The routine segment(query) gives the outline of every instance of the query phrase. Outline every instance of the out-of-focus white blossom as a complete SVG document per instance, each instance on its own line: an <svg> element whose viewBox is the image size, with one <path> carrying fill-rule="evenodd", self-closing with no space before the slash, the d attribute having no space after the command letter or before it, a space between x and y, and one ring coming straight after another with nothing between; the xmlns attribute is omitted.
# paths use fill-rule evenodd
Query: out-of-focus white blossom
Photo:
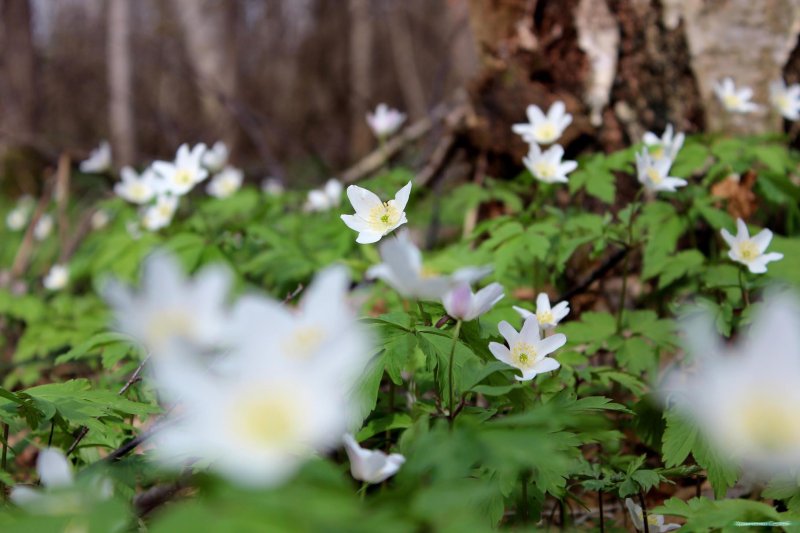
<svg viewBox="0 0 800 533"><path fill-rule="evenodd" d="M97 209L92 215L90 219L90 224L93 230L99 230L105 228L108 224L111 218L109 212L103 209Z"/></svg>
<svg viewBox="0 0 800 533"><path fill-rule="evenodd" d="M503 288L499 283L492 283L475 293L472 292L469 282L460 282L442 297L443 306L448 315L456 319L466 321L473 320L486 313L498 302L504 297Z"/></svg>
<svg viewBox="0 0 800 533"><path fill-rule="evenodd" d="M783 254L774 252L770 253L764 253L772 240L772 232L767 228L751 238L747 226L742 219L737 218L737 235L733 236L724 227L721 231L722 237L731 248L728 253L731 260L745 265L753 273L763 273L767 271L767 263L783 259Z"/></svg>
<svg viewBox="0 0 800 533"><path fill-rule="evenodd" d="M720 82L714 82L713 89L720 102L728 112L745 114L756 111L761 107L751 101L753 94L751 87L743 87L737 88L732 78L726 77Z"/></svg>
<svg viewBox="0 0 800 533"><path fill-rule="evenodd" d="M285 191L282 181L277 178L272 177L268 177L263 180L261 184L261 188L263 192L270 196L278 196L282 195Z"/></svg>
<svg viewBox="0 0 800 533"><path fill-rule="evenodd" d="M376 137L380 139L385 138L395 133L406 120L406 114L389 107L385 104L381 102L376 108L374 113L368 113L366 118L369 126Z"/></svg>
<svg viewBox="0 0 800 533"><path fill-rule="evenodd" d="M370 450L362 448L351 434L345 434L343 438L345 449L351 464L351 474L354 479L371 484L381 483L398 472L405 461L405 456L396 453L387 454L379 450Z"/></svg>
<svg viewBox="0 0 800 533"><path fill-rule="evenodd" d="M529 105L526 111L529 123L521 123L513 125L512 130L521 136L525 142L543 145L548 145L554 143L560 138L564 131L572 123L572 115L566 112L565 104L561 101L555 101L548 110L547 115L536 105Z"/></svg>
<svg viewBox="0 0 800 533"><path fill-rule="evenodd" d="M545 183L564 183L568 182L567 174L575 170L578 165L576 161L562 161L564 153L563 147L559 145L555 145L543 152L537 143L531 143L529 153L523 160L524 164L536 179Z"/></svg>
<svg viewBox="0 0 800 533"><path fill-rule="evenodd" d="M220 172L213 177L207 186L207 191L209 195L219 198L226 198L230 196L240 189L243 182L244 176L242 170L231 166L227 166Z"/></svg>
<svg viewBox="0 0 800 533"><path fill-rule="evenodd" d="M137 174L135 170L126 166L120 170L121 181L115 184L114 190L117 195L128 202L141 205L150 202L160 190L164 183L155 173L151 166L144 170L141 175Z"/></svg>
<svg viewBox="0 0 800 533"><path fill-rule="evenodd" d="M27 225L29 218L29 210L18 206L9 211L6 218L6 224L9 229L13 231L20 231Z"/></svg>
<svg viewBox="0 0 800 533"><path fill-rule="evenodd" d="M340 205L343 188L342 184L334 178L330 178L326 183L323 188L309 191L304 209L308 211L316 212L321 211L327 211Z"/></svg>
<svg viewBox="0 0 800 533"><path fill-rule="evenodd" d="M164 227L168 226L171 222L178 205L178 198L170 195L162 195L157 197L155 204L145 208L141 217L141 226L150 231L156 231Z"/></svg>
<svg viewBox="0 0 800 533"><path fill-rule="evenodd" d="M395 198L383 203L378 196L366 189L353 185L347 187L347 195L355 211L355 215L341 215L342 219L348 227L359 233L356 242L363 244L378 242L381 238L407 222L405 210L410 194L412 184L410 181L396 193Z"/></svg>
<svg viewBox="0 0 800 533"><path fill-rule="evenodd" d="M112 156L110 144L106 141L102 141L98 147L91 151L89 158L80 163L80 171L86 173L102 173L110 170L112 165Z"/></svg>
<svg viewBox="0 0 800 533"><path fill-rule="evenodd" d="M653 160L645 146L640 153L636 153L636 159L637 175L638 179L647 190L654 192L664 191L673 192L678 188L687 185L687 181L680 178L669 176L669 171L672 164L671 160L663 158L657 161Z"/></svg>
<svg viewBox="0 0 800 533"><path fill-rule="evenodd" d="M201 143L190 149L188 144L184 144L179 147L174 162L157 161L152 164L152 168L164 182L164 192L179 196L186 194L196 185L206 179L209 171L203 167L202 160L203 156L206 152L206 145Z"/></svg>
<svg viewBox="0 0 800 533"><path fill-rule="evenodd" d="M224 142L218 140L211 148L205 151L202 157L202 164L212 173L220 172L228 163L229 153L228 149Z"/></svg>
<svg viewBox="0 0 800 533"><path fill-rule="evenodd" d="M685 135L682 133L674 133L672 124L668 124L664 132L661 137L652 132L646 132L643 137L643 143L647 146L648 152L654 161L659 161L666 159L673 163L685 141Z"/></svg>
<svg viewBox="0 0 800 533"><path fill-rule="evenodd" d="M774 80L770 85L770 102L780 113L785 119L793 121L800 119L800 84L797 83L787 86L783 79Z"/></svg>
<svg viewBox="0 0 800 533"><path fill-rule="evenodd" d="M40 241L44 240L49 237L52 232L54 224L53 218L51 215L44 213L46 214L42 214L35 225L33 234L36 240Z"/></svg>
<svg viewBox="0 0 800 533"><path fill-rule="evenodd" d="M43 285L47 290L56 291L63 289L67 284L69 280L69 270L66 265L54 264L43 279Z"/></svg>
<svg viewBox="0 0 800 533"><path fill-rule="evenodd" d="M513 309L525 320L533 316L535 316L539 325L542 329L552 329L564 318L569 314L570 309L568 301L563 301L558 303L552 307L547 293L541 293L537 296L536 303L536 309L535 313L514 305Z"/></svg>

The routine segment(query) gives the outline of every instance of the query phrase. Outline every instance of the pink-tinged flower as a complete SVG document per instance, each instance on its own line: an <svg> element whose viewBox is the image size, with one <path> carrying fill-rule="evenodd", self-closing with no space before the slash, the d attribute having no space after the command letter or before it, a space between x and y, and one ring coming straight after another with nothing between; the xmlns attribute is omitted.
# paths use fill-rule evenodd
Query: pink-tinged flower
<svg viewBox="0 0 800 533"><path fill-rule="evenodd" d="M469 321L479 317L487 312L499 301L504 297L503 288L499 283L492 283L475 293L473 293L468 282L460 282L442 298L442 302L448 315L458 320Z"/></svg>

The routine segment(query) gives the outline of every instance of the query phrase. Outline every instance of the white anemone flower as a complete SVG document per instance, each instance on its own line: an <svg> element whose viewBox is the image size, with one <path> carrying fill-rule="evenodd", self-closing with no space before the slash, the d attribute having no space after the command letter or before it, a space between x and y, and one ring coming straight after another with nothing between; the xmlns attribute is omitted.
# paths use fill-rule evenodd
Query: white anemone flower
<svg viewBox="0 0 800 533"><path fill-rule="evenodd" d="M56 264L52 266L43 280L43 286L50 291L57 291L63 289L67 284L69 280L69 270L66 265Z"/></svg>
<svg viewBox="0 0 800 533"><path fill-rule="evenodd" d="M36 468L42 487L19 485L13 487L8 498L16 505L36 514L49 514L53 515L78 511L95 502L105 500L111 497L114 487L108 478L95 478L87 487L83 487L78 491L73 490L76 486L71 465L61 450L54 448L45 448L39 452Z"/></svg>
<svg viewBox="0 0 800 533"><path fill-rule="evenodd" d="M112 163L111 145L106 141L102 141L98 147L91 151L89 158L81 162L79 167L81 172L88 173L102 173L111 169Z"/></svg>
<svg viewBox="0 0 800 533"><path fill-rule="evenodd" d="M405 208L409 199L412 183L410 181L397 192L394 199L384 202L375 194L368 190L351 184L347 189L347 195L356 213L352 215L340 215L342 219L348 227L359 233L356 242L363 244L373 243L378 241L383 237L407 222Z"/></svg>
<svg viewBox="0 0 800 533"><path fill-rule="evenodd" d="M663 515L656 515L648 513L647 519L648 525L648 530L652 533L665 533L680 528L680 524L664 524L665 519ZM631 498L626 498L625 503L634 526L637 531L644 531L644 515L641 506L637 505Z"/></svg>
<svg viewBox="0 0 800 533"><path fill-rule="evenodd" d="M17 206L7 213L6 224L11 231L19 231L26 227L28 222L30 213L28 209L22 206Z"/></svg>
<svg viewBox="0 0 800 533"><path fill-rule="evenodd" d="M442 303L448 315L458 320L469 321L473 320L486 313L504 297L503 288L499 283L492 283L481 289L477 293L473 293L468 282L460 282L442 297Z"/></svg>
<svg viewBox="0 0 800 533"><path fill-rule="evenodd" d="M212 173L220 172L228 163L229 152L227 147L223 141L217 141L210 149L206 150L202 157L202 164Z"/></svg>
<svg viewBox="0 0 800 533"><path fill-rule="evenodd" d="M156 357L169 356L168 349L176 341L182 341L193 347L212 349L223 344L229 321L229 311L225 305L230 285L230 273L222 267L207 267L190 279L186 279L176 259L165 253L157 252L145 261L140 290L134 293L130 288L115 281L109 281L103 289L103 296L113 309L116 329L134 338Z"/></svg>
<svg viewBox="0 0 800 533"><path fill-rule="evenodd" d="M267 177L262 181L261 186L262 191L266 194L270 196L278 196L282 195L285 191L284 185L280 179L272 177Z"/></svg>
<svg viewBox="0 0 800 533"><path fill-rule="evenodd" d="M493 342L489 344L489 350L498 360L516 368L522 372L522 376L514 376L519 381L528 381L532 379L538 374L555 370L560 367L560 362L548 356L566 343L566 336L560 333L541 338L539 325L534 315L525 321L519 333L508 322L503 321L498 324L498 329L506 341L508 346Z"/></svg>
<svg viewBox="0 0 800 533"><path fill-rule="evenodd" d="M768 292L749 329L740 335L735 345L722 344L716 332L713 317L707 314L687 319L684 324L689 352L694 358L697 367L692 371L676 371L666 379L661 392L668 402L693 419L720 456L741 464L747 474L757 479L765 480L779 473L800 474L800 389L797 385L800 380L800 302L794 293Z"/></svg>
<svg viewBox="0 0 800 533"><path fill-rule="evenodd" d="M713 86L714 91L721 104L728 112L744 114L759 110L760 106L752 102L753 90L749 87L743 87L737 88L732 78L726 77L720 82L715 82Z"/></svg>
<svg viewBox="0 0 800 533"><path fill-rule="evenodd" d="M443 297L453 286L455 282L462 281L472 283L486 276L491 272L491 268L485 267L468 267L458 270L451 276L440 276L427 273L423 266L422 252L412 242L407 232L398 232L397 238L384 241L381 245L379 251L383 262L368 268L366 275L368 279L380 279L389 285L403 297L408 298L426 300L437 300Z"/></svg>
<svg viewBox="0 0 800 533"><path fill-rule="evenodd" d="M297 307L293 309L278 301L258 295L243 296L234 306L231 323L228 328L229 344L238 344L240 352L246 356L279 358L313 372L319 372L349 390L368 364L372 346L368 333L357 319L355 311L348 298L350 277L345 267L333 266L319 272L304 293ZM223 363L229 373L241 369L247 372L247 368L234 357ZM266 327L270 333L263 335L253 335Z"/></svg>
<svg viewBox="0 0 800 533"><path fill-rule="evenodd" d="M220 172L213 177L207 186L207 190L208 194L217 198L226 198L230 196L240 189L243 182L244 176L242 170L231 166L227 166Z"/></svg>
<svg viewBox="0 0 800 533"><path fill-rule="evenodd" d="M179 147L174 162L157 161L152 164L152 168L164 181L165 191L178 196L186 194L196 185L208 177L208 171L202 166L202 158L206 151L206 145L201 143L190 149L188 144L184 144Z"/></svg>
<svg viewBox="0 0 800 533"><path fill-rule="evenodd" d="M529 170L536 179L545 183L564 183L568 182L567 174L575 170L578 165L576 161L562 161L564 153L563 147L559 145L555 145L543 152L537 143L531 143L529 152L527 156L523 158L523 163Z"/></svg>
<svg viewBox="0 0 800 533"><path fill-rule="evenodd" d="M103 209L97 209L92 215L90 219L90 225L93 230L99 230L105 228L109 223L111 219L109 212Z"/></svg>
<svg viewBox="0 0 800 533"><path fill-rule="evenodd" d="M558 303L552 307L547 293L541 293L537 296L536 303L536 309L535 313L514 305L513 309L525 320L533 316L535 316L541 328L547 330L552 329L569 314L570 310L568 301L563 301Z"/></svg>
<svg viewBox="0 0 800 533"><path fill-rule="evenodd" d="M648 151L647 147L644 147L641 153L636 153L636 159L637 175L638 179L646 189L652 192L664 191L673 192L678 188L687 185L687 181L680 178L669 176L670 168L672 164L671 160L664 158L657 160L653 160Z"/></svg>
<svg viewBox="0 0 800 533"><path fill-rule="evenodd" d="M199 460L211 469L235 483L249 487L274 486L286 480L304 462L318 453L324 453L338 446L342 434L346 431L353 405L341 386L322 372L312 371L262 350L242 359L242 372L233 379L211 374L196 365L188 364L190 357L175 357L160 367L155 380L156 387L179 399L179 414L154 435L154 455L164 464L177 470L184 469L188 460ZM262 329L250 333L268 339ZM330 351L328 357L337 358L344 354ZM215 430L209 431L209 420L215 420ZM267 323L261 326L272 331Z"/></svg>
<svg viewBox="0 0 800 533"><path fill-rule="evenodd" d="M675 134L673 128L672 124L668 124L665 129L661 137L652 132L646 132L643 137L643 143L647 146L648 152L654 161L658 161L665 159L674 161L683 145L686 136L682 133Z"/></svg>
<svg viewBox="0 0 800 533"><path fill-rule="evenodd" d="M770 102L780 113L785 119L793 121L800 119L800 84L797 83L787 86L783 79L778 79L770 84Z"/></svg>
<svg viewBox="0 0 800 533"><path fill-rule="evenodd" d="M551 105L546 116L538 106L534 105L529 105L526 112L529 122L516 124L512 126L512 131L522 136L524 142L546 145L552 144L560 138L564 131L572 123L572 115L566 112L565 104L561 101L557 101Z"/></svg>
<svg viewBox="0 0 800 533"><path fill-rule="evenodd" d="M362 448L351 434L344 434L343 439L345 450L351 463L351 474L356 480L371 484L381 483L398 472L400 468L405 462L405 456L395 453L387 454L379 450L370 450Z"/></svg>
<svg viewBox="0 0 800 533"><path fill-rule="evenodd" d="M120 170L121 181L115 184L114 189L115 194L128 202L141 205L150 202L156 195L159 190L159 179L151 167L145 169L140 176L133 168L126 166Z"/></svg>
<svg viewBox="0 0 800 533"><path fill-rule="evenodd" d="M747 266L751 273L765 273L767 269L767 263L783 259L783 254L774 252L770 253L765 252L771 241L773 234L769 229L765 229L751 238L747 226L741 218L737 218L737 235L734 236L724 228L721 231L722 237L731 248L728 253L731 260Z"/></svg>
<svg viewBox="0 0 800 533"><path fill-rule="evenodd" d="M336 178L330 178L322 188L309 191L304 209L313 212L327 211L340 205L343 189L343 185Z"/></svg>
<svg viewBox="0 0 800 533"><path fill-rule="evenodd" d="M44 240L49 237L52 232L54 224L54 221L52 216L48 214L42 214L35 225L33 234L36 240L40 241Z"/></svg>
<svg viewBox="0 0 800 533"><path fill-rule="evenodd" d="M170 195L161 195L157 197L155 204L147 207L143 212L141 218L141 226L150 231L156 231L167 226L171 223L178 205L178 198Z"/></svg>
<svg viewBox="0 0 800 533"><path fill-rule="evenodd" d="M407 118L405 114L395 109L388 107L385 103L380 103L376 108L374 113L367 113L366 119L369 126L377 138L383 139L393 134L400 128Z"/></svg>

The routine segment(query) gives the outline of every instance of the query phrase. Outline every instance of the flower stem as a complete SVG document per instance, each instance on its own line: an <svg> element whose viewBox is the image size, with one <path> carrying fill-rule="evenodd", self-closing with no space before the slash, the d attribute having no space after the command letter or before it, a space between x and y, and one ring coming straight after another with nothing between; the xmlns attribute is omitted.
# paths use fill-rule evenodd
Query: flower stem
<svg viewBox="0 0 800 533"><path fill-rule="evenodd" d="M621 291L617 317L617 334L622 330L622 322L625 305L629 267L630 256L634 245L633 240L633 224L642 204L640 200L643 190L644 189L640 189L631 203L631 210L628 218L627 229L627 251L624 258L623 265L623 274Z"/></svg>
<svg viewBox="0 0 800 533"><path fill-rule="evenodd" d="M746 307L749 307L750 303L748 290L746 286L746 282L744 273L742 268L739 268L738 272L739 278L739 284L741 291L742 298Z"/></svg>
<svg viewBox="0 0 800 533"><path fill-rule="evenodd" d="M456 346L459 336L462 322L458 319L453 331L453 340L449 356L448 375L449 401L449 411L448 415L450 419L451 427L455 417L455 412L454 375L454 357Z"/></svg>
<svg viewBox="0 0 800 533"><path fill-rule="evenodd" d="M646 505L646 503L643 492L639 492L639 496L640 504L642 511L642 518L644 533L649 533L649 526Z"/></svg>
<svg viewBox="0 0 800 533"><path fill-rule="evenodd" d="M358 496L359 494L360 501L364 501L368 485L370 485L366 482L362 482L362 486L361 487L358 491Z"/></svg>

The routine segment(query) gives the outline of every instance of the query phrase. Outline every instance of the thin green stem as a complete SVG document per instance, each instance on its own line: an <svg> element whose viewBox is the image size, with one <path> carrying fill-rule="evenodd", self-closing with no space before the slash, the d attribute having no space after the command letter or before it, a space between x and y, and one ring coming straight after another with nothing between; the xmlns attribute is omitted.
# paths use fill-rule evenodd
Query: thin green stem
<svg viewBox="0 0 800 533"><path fill-rule="evenodd" d="M621 332L627 289L627 285L629 270L630 256L634 247L633 230L635 219L642 205L640 199L644 189L640 189L637 193L632 203L627 225L627 240L626 244L628 249L624 258L623 265L623 274L621 291L617 317L617 333Z"/></svg>
<svg viewBox="0 0 800 533"><path fill-rule="evenodd" d="M369 484L366 482L362 482L362 485L358 491L358 496L359 494L360 501L364 501L367 489Z"/></svg>
<svg viewBox="0 0 800 533"><path fill-rule="evenodd" d="M451 425L455 417L455 405L454 382L454 357L456 346L459 336L462 322L458 319L453 331L453 339L449 356L448 375L449 403L449 411L448 415L450 419Z"/></svg>
<svg viewBox="0 0 800 533"><path fill-rule="evenodd" d="M750 306L749 292L746 285L745 275L742 267L738 269L739 285L741 292L742 298L746 307Z"/></svg>
<svg viewBox="0 0 800 533"><path fill-rule="evenodd" d="M7 471L7 453L9 433L9 426L6 422L2 424L3 430L2 455L2 457L0 460L0 467L3 471Z"/></svg>

